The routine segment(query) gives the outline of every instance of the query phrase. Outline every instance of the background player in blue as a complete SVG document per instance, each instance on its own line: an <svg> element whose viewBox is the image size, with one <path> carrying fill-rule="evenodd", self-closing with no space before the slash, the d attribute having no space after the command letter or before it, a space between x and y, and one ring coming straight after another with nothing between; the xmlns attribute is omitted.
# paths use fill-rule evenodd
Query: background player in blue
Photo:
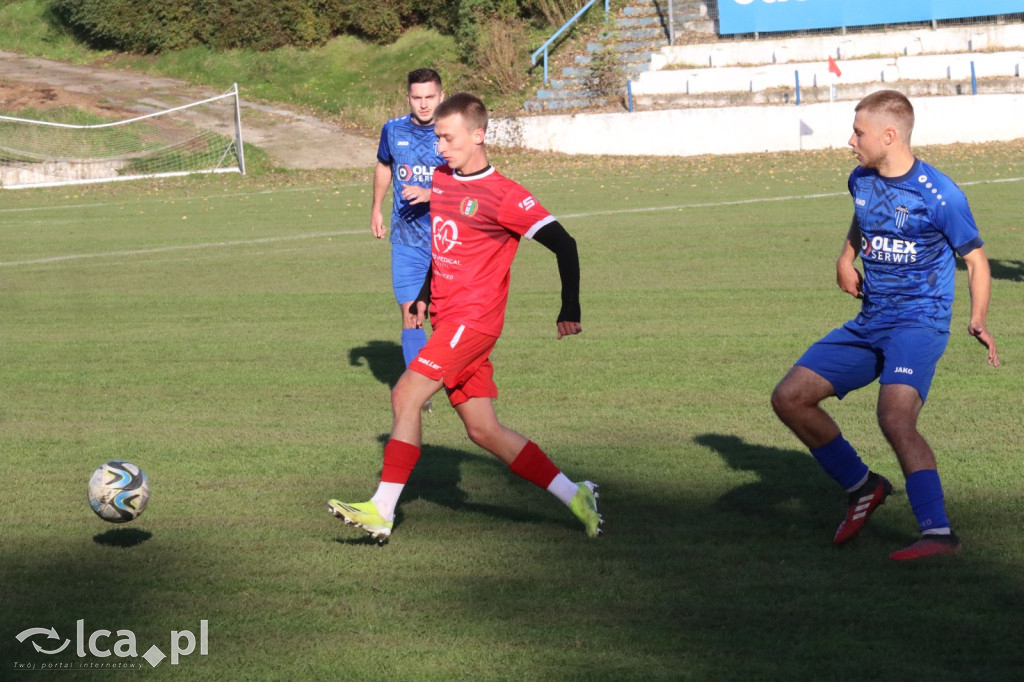
<svg viewBox="0 0 1024 682"><path fill-rule="evenodd" d="M373 183L373 200L371 210L371 230L374 236L382 240L389 230L383 221L382 206L389 184L393 184L393 203L391 219L392 282L403 323L402 338L403 355L406 367L426 342L425 329L406 326L408 307L419 292L431 262L431 234L429 200L433 169L445 162L437 150L437 137L434 131L434 111L444 97L440 75L432 69L423 68L409 72L407 92L410 113L387 121L382 128Z"/></svg>
<svg viewBox="0 0 1024 682"><path fill-rule="evenodd" d="M837 283L842 291L863 299L860 315L812 345L772 392L772 404L778 416L810 450L824 470L849 493L848 511L833 540L837 546L857 537L870 515L893 490L888 480L870 470L819 403L833 395L842 399L847 393L880 379L877 420L899 461L906 480L906 492L922 534L920 540L890 555L893 560L905 560L960 551L961 543L950 527L933 451L917 429L917 418L927 396L936 365L948 342L955 282L955 253L966 262L972 309L967 331L988 349L988 364L999 366L995 341L985 327L990 294L990 267L965 196L951 179L915 157L909 145L915 117L911 103L899 92L886 90L867 95L857 106L850 144L859 163L847 182L854 201L854 217L837 263ZM863 279L853 264L859 253L864 269Z"/></svg>

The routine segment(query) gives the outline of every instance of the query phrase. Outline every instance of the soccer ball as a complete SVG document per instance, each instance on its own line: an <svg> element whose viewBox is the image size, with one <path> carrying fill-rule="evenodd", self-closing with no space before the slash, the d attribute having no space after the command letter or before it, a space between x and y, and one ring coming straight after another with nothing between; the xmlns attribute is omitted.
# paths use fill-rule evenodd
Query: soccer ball
<svg viewBox="0 0 1024 682"><path fill-rule="evenodd" d="M114 523L123 523L131 521L140 515L146 507L149 497L149 482L144 472L136 465L130 462L117 460L108 462L98 467L91 476L88 487L88 497L91 508L102 520Z"/></svg>

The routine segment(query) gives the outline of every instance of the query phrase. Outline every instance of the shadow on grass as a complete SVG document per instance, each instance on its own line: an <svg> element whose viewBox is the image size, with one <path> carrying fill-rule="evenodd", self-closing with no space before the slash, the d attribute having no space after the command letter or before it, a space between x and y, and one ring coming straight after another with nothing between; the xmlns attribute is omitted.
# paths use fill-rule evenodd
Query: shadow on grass
<svg viewBox="0 0 1024 682"><path fill-rule="evenodd" d="M469 501L470 495L461 486L461 469L464 463L471 461L479 467L481 460L494 469L494 475L507 477L509 486L520 487L522 495L548 495L546 491L540 490L510 473L505 465L488 453L482 451L476 453L424 444L420 461L412 475L402 497L403 504L420 499L457 512L477 513L515 523L549 523L554 522L550 516L533 512L516 505L502 504L491 504ZM401 508L400 504L395 525L401 521Z"/></svg>
<svg viewBox="0 0 1024 682"><path fill-rule="evenodd" d="M137 546L148 540L153 536L151 532L135 528L116 528L105 532L98 534L93 537L94 542L101 545L125 548Z"/></svg>
<svg viewBox="0 0 1024 682"><path fill-rule="evenodd" d="M844 518L846 507L846 493L827 477L808 451L783 449L747 443L737 436L718 434L702 434L694 437L694 442L716 452L733 470L754 472L759 480L735 488L719 498L717 505L722 510L759 516L762 522L782 522L788 525L801 524L808 530L828 539ZM908 526L907 533L877 524L871 524L875 536L897 544L909 542L916 538L916 532ZM898 484L889 504L904 496Z"/></svg>
<svg viewBox="0 0 1024 682"><path fill-rule="evenodd" d="M992 279L1014 282L1024 282L1024 261L1020 260L996 259L989 259ZM955 260L957 270L966 272L967 268L965 262L959 258Z"/></svg>
<svg viewBox="0 0 1024 682"><path fill-rule="evenodd" d="M424 443L420 460L409 481L396 511L395 528L399 527L403 521L402 505L417 500L424 500L455 511L479 513L513 521L550 522L548 517L524 511L520 508L469 502L469 495L460 488L461 477L460 468L468 460L490 460L491 464L510 478L510 485L523 482L507 472L507 467L484 451L473 453L457 449L432 446ZM372 374L381 382L393 388L404 370L400 345L393 342L375 340L349 351L350 366L362 366L364 360ZM382 446L387 442L390 434L383 434L377 438ZM436 398L444 395L443 391L437 394Z"/></svg>
<svg viewBox="0 0 1024 682"><path fill-rule="evenodd" d="M878 511L859 539L842 548L833 547L831 537L845 510L846 497L803 450L762 446L728 434L706 433L663 457L705 458L709 476L697 475L693 483L664 480L664 469L638 460L632 472L601 478L606 535L592 541L554 526L509 527L509 534L524 536L506 557L508 573L464 576L445 596L445 606L457 601L485 638L515 631L519 646L541 649L552 641L565 643L558 654L548 651L530 664L562 679L727 680L845 680L868 676L877 680L1011 679L1024 661L1019 642L1023 579L990 548L970 547L970 527L1012 521L996 502L960 516L968 549L964 554L906 563L889 561L888 554L916 538L916 525L904 495L895 496ZM723 461L731 471L715 473Z"/></svg>
<svg viewBox="0 0 1024 682"><path fill-rule="evenodd" d="M1020 642L1024 592L1019 567L1004 558L1012 553L973 538L985 529L1007 527L993 542L1014 541L1020 508L1000 499L981 499L958 515L967 549L962 555L900 565L886 557L914 534L912 516L903 497L880 508L859 540L840 550L831 547L831 536L846 501L806 452L758 445L728 434L704 433L651 459L638 458L619 474L600 478L607 536L587 540L571 517L544 493L517 479L486 454L428 445L402 501L426 500L459 513L423 514L421 527L387 549L339 555L331 564L351 564L352 584L380 596L361 601L313 574L291 581L296 568L316 563L315 542L309 558L282 554L271 541L252 561L261 574L252 582L236 576L234 560L149 542L131 552L132 562L115 562L89 542L24 545L21 551L0 553L0 589L6 588L5 610L0 613L0 661L45 660L14 636L29 627L55 627L63 637L75 631L75 619L87 618L86 629L138 626L139 642L163 642L174 624L210 617L237 618L251 629L219 635L208 659L192 658L189 671L208 666L196 679L237 678L237 645L311 618L337 634L310 648L341 670L338 643L355 623L382 618L425 662L401 653L404 679L457 679L469 660L473 679L586 680L881 680L1017 680L1024 660ZM493 502L474 504L464 489L462 472L468 465L489 467L509 485L492 485ZM696 465L693 481L666 480L664 460L684 457ZM125 604L169 612L172 621L149 622L125 613ZM274 670L251 679L326 679L330 675ZM477 534L466 511L509 520ZM180 594L193 589L233 615L209 613L205 601L182 602ZM351 546L375 544L364 537L333 545ZM286 525L292 514L273 517Z"/></svg>
<svg viewBox="0 0 1024 682"><path fill-rule="evenodd" d="M401 346L395 342L389 341L373 340L363 346L350 349L349 354L349 365L355 367L363 366L364 361L375 378L382 383L393 388L405 369Z"/></svg>
<svg viewBox="0 0 1024 682"><path fill-rule="evenodd" d="M474 453L452 448L424 444L421 457L404 490L396 510L393 530L398 533L406 518L403 506L418 501L425 501L452 511L459 517L465 514L477 514L515 524L529 524L548 525L561 523L555 516L512 503L491 504L470 501L471 494L463 489L461 469L468 462L493 468L495 477L507 477L509 486L518 488L515 494L521 494L525 502L531 505L549 494L514 476L499 460L484 452ZM378 544L368 534L360 537L338 537L335 541L347 545ZM577 522L567 511L562 521L567 527L575 529ZM436 514L430 514L431 523L440 517ZM381 436L381 440L386 440L387 434Z"/></svg>

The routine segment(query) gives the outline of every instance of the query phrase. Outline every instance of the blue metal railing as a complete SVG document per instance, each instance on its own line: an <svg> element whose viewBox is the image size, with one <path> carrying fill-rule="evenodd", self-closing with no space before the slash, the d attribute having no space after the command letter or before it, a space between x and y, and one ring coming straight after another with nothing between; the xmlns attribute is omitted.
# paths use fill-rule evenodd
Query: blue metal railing
<svg viewBox="0 0 1024 682"><path fill-rule="evenodd" d="M591 7L598 1L596 0L589 0L579 11L560 28L537 50L532 54L531 61L532 65L536 66L538 57L543 53L544 77L544 84L547 85L549 81L548 65L549 47L574 23ZM609 7L609 0L604 0L605 21L608 21Z"/></svg>

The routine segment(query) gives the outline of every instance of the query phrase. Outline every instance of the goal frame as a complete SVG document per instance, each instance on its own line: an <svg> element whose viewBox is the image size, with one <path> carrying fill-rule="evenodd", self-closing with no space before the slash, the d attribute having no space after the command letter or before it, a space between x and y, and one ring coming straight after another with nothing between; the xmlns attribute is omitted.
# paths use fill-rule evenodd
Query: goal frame
<svg viewBox="0 0 1024 682"><path fill-rule="evenodd" d="M0 120L37 125L47 127L69 129L100 129L126 125L144 120L167 115L230 98L234 100L234 134L233 143L237 163L230 166L202 169L129 174L90 178L60 180L15 184L0 184L0 189L15 189L38 188L125 181L162 177L178 177L197 174L232 173L246 174L241 119L241 110L238 84L234 83L231 89L223 94L205 99L123 120L91 125L78 125L28 119L0 115ZM224 150L222 161L231 150L231 144Z"/></svg>

